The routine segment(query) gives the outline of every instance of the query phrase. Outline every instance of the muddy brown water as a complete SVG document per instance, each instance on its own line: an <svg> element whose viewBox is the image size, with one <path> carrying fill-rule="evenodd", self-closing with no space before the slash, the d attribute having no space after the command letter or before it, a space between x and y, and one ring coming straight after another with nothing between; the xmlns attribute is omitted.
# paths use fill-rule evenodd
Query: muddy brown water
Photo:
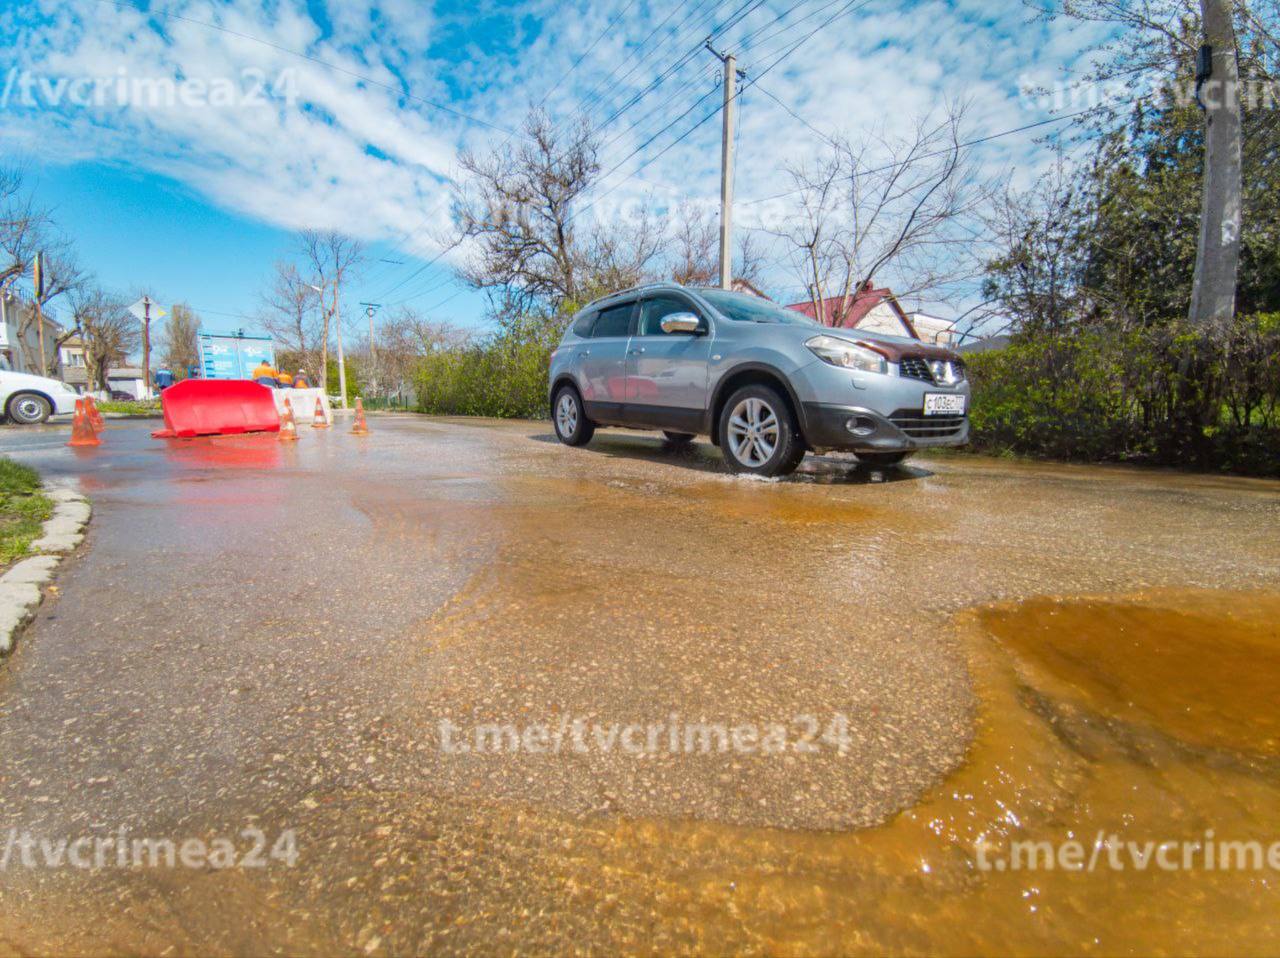
<svg viewBox="0 0 1280 958"><path fill-rule="evenodd" d="M162 448L124 432L107 455L73 459L59 446L33 447L28 459L81 480L96 498L90 546L0 679L0 789L9 823L77 828L128 820L136 831L226 833L229 823L298 828L304 852L296 869L2 875L0 953L361 954L441 952L879 954L1273 954L1280 950L1277 869L1135 866L1127 844L1178 842L1177 862L1227 841L1279 842L1280 496L1272 484L1125 471L938 458L885 474L812 459L793 483L742 482L721 475L711 450L673 451L647 439L605 433L590 450L561 450L535 425L374 419L371 442L307 434L294 452L248 440ZM431 741L437 719L538 721L563 713L642 719L671 712L744 720L842 708L855 720L851 753L799 762L707 756L641 762L599 754L555 764L522 755L447 761ZM1014 844L1103 846L1093 869L1012 867ZM245 521L295 543L302 571L282 582L239 530ZM350 566L361 575L325 579L314 570Z"/></svg>

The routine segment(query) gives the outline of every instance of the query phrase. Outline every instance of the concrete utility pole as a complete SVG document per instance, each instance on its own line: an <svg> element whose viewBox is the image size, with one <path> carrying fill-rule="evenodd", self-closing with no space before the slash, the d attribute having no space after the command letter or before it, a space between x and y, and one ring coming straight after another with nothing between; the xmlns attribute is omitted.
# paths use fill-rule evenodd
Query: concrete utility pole
<svg viewBox="0 0 1280 958"><path fill-rule="evenodd" d="M1223 325L1233 317L1240 250L1242 195L1242 131L1238 66L1230 0L1201 0L1204 40L1197 66L1197 97L1205 113L1205 167L1203 176L1201 218L1189 317L1192 323L1201 327ZM1200 99L1202 86L1207 95Z"/></svg>
<svg viewBox="0 0 1280 958"><path fill-rule="evenodd" d="M338 373L339 374L340 402L342 408L347 409L345 366L340 324L339 284L336 279L331 281L322 279L320 285L306 284L318 293L321 309L329 313L333 320L336 337ZM324 297L325 287L329 282L333 282L333 303L331 312L326 305ZM321 369L322 387L327 393L327 369Z"/></svg>
<svg viewBox="0 0 1280 958"><path fill-rule="evenodd" d="M723 91L722 159L719 262L719 282L722 289L730 289L732 280L732 220L734 164L734 135L736 116L737 82L736 57L731 53L720 54L707 39L705 47L722 62L724 68Z"/></svg>
<svg viewBox="0 0 1280 958"><path fill-rule="evenodd" d="M333 292L334 302L334 307L333 311L335 327L340 394L340 405L344 410L348 407L343 345L341 327L339 292L339 284L335 279Z"/></svg>

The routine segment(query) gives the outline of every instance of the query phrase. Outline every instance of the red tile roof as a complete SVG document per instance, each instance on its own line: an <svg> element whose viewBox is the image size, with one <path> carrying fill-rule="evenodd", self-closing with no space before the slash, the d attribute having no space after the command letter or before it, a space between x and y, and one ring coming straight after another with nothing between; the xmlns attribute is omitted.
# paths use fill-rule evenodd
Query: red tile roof
<svg viewBox="0 0 1280 958"><path fill-rule="evenodd" d="M861 289L849 296L843 315L839 314L843 296L829 297L822 302L827 325L845 328L856 328L870 311L882 303L887 302L898 316L903 325L906 335L919 338L906 315L898 304L890 288L879 288ZM818 318L811 300L786 306L814 319Z"/></svg>

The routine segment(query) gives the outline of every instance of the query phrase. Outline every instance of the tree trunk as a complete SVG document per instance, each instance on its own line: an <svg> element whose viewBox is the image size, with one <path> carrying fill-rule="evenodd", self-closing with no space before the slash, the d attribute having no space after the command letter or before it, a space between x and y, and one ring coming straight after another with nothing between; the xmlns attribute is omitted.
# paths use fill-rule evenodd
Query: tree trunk
<svg viewBox="0 0 1280 958"><path fill-rule="evenodd" d="M1201 93L1205 108L1205 156L1200 227L1189 317L1194 325L1223 335L1234 313L1237 272L1240 251L1242 174L1242 136L1239 79L1230 0L1201 0L1204 42L1212 46L1212 74Z"/></svg>

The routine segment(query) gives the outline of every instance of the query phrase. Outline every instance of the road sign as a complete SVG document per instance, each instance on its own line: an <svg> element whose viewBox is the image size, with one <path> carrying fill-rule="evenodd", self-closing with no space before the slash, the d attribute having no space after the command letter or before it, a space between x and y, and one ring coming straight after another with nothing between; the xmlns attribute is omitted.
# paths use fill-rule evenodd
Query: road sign
<svg viewBox="0 0 1280 958"><path fill-rule="evenodd" d="M150 301L148 297L144 297L130 307L128 311L141 321L145 321L148 319L147 308L151 306L149 319L153 320L157 320L164 317L167 313L155 305L154 301Z"/></svg>

